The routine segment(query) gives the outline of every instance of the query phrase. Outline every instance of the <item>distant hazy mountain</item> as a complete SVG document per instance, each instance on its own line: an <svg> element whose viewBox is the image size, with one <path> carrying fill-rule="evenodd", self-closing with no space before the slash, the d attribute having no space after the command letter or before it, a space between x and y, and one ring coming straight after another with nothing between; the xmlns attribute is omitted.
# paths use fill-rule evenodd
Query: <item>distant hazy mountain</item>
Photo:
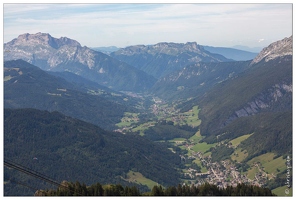
<svg viewBox="0 0 296 200"><path fill-rule="evenodd" d="M59 39L51 37L51 35L44 33L38 33L36 34L24 34L13 40L5 44L4 45L4 60L22 59L41 68L41 69L53 71L69 71L93 81L116 90L137 91L142 91L152 86L156 80L142 71L135 68L123 62L121 62L109 56L86 47L82 47L77 41L64 37L59 38Z"/></svg>
<svg viewBox="0 0 296 200"><path fill-rule="evenodd" d="M118 123L126 111L132 111L136 110L128 107L128 102L123 100L120 102L116 102L119 97L105 98L104 95L96 95L88 94L84 87L80 85L71 83L62 78L51 75L37 67L30 64L22 60L4 62L4 108L32 108L51 111L58 111L62 113L100 126L107 129L114 129L114 124ZM105 94L109 97L113 96ZM122 104L124 101L125 105Z"/></svg>
<svg viewBox="0 0 296 200"><path fill-rule="evenodd" d="M122 48L117 51L110 54L113 57L117 59L127 63L140 69L156 78L162 77L174 71L179 70L188 65L193 63L202 62L221 62L230 61L230 60L221 55L211 53L207 51L200 45L194 42L189 42L185 44L177 43L160 43L153 45L139 45Z"/></svg>
<svg viewBox="0 0 296 200"><path fill-rule="evenodd" d="M249 52L258 53L264 48L262 47L251 47L240 45L236 45L232 47L235 49L237 49Z"/></svg>
<svg viewBox="0 0 296 200"><path fill-rule="evenodd" d="M108 55L111 53L116 51L120 49L119 48L115 46L112 46L108 47L92 47L91 49L101 52Z"/></svg>
<svg viewBox="0 0 296 200"><path fill-rule="evenodd" d="M251 52L233 48L225 47L219 47L207 46L203 46L203 47L205 50L211 52L209 53L219 54L225 57L226 58L231 59L237 61L242 61L251 60L255 57L256 57L258 53ZM119 48L115 46L112 46L108 47L93 47L92 49L106 54L109 55L113 52L117 51L121 48ZM259 48L258 51L259 52L260 52Z"/></svg>
<svg viewBox="0 0 296 200"><path fill-rule="evenodd" d="M237 61L245 61L254 59L257 55L259 53L255 53L241 50L232 48L221 47L203 46L205 50L209 51L209 52L218 54L222 55L227 58L230 59Z"/></svg>

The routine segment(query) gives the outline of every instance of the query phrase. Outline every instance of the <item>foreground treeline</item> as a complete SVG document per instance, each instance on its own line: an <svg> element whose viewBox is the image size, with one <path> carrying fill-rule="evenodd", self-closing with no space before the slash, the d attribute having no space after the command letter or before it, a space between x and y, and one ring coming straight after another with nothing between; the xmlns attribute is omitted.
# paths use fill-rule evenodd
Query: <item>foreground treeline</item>
<svg viewBox="0 0 296 200"><path fill-rule="evenodd" d="M36 191L35 196L275 196L270 189L260 187L251 185L239 184L235 187L230 186L224 189L220 189L215 185L213 185L206 183L200 186L188 185L184 185L172 186L165 188L161 186L154 186L150 192L141 193L137 187L135 186L130 187L126 186L124 188L121 184L111 185L102 185L99 183L94 184L90 186L87 186L78 182L73 183L64 181L61 185L57 190L40 190Z"/></svg>

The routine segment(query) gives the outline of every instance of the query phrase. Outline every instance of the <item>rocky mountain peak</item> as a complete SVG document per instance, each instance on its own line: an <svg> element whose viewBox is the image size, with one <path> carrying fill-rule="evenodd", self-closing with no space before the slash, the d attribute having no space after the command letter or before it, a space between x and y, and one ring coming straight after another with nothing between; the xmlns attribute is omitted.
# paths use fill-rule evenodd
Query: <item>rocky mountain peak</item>
<svg viewBox="0 0 296 200"><path fill-rule="evenodd" d="M285 38L282 40L275 42L271 44L267 47L262 50L254 59L251 64L255 64L259 62L264 59L265 59L266 62L275 58L288 55L292 55L292 51L293 39L291 35L289 38Z"/></svg>
<svg viewBox="0 0 296 200"><path fill-rule="evenodd" d="M184 45L184 49L188 50L189 51L197 52L204 51L204 47L200 45L195 42L188 42Z"/></svg>
<svg viewBox="0 0 296 200"><path fill-rule="evenodd" d="M80 43L74 40L70 39L66 37L61 37L60 39L56 39L59 47L65 45L72 46L76 46L81 47Z"/></svg>
<svg viewBox="0 0 296 200"><path fill-rule="evenodd" d="M11 45L28 46L34 46L39 44L40 45L49 46L56 49L64 45L73 46L82 46L77 41L64 37L62 37L59 39L53 37L49 34L47 33L43 33L39 32L35 34L31 34L27 33L19 35L18 38L17 38L10 42L6 44L7 46Z"/></svg>
<svg viewBox="0 0 296 200"><path fill-rule="evenodd" d="M152 46L155 48L161 48L174 49L178 49L178 51L185 51L194 52L198 51L203 50L203 47L199 45L195 42L188 42L184 44L185 43L173 43L161 42L163 43L159 43L155 45Z"/></svg>
<svg viewBox="0 0 296 200"><path fill-rule="evenodd" d="M50 34L38 32L39 33L33 34L26 33L20 35L13 40L9 42L4 44L4 48L7 53L4 56L4 60L22 59L32 64L34 64L44 69L53 68L65 61L75 61L77 58L77 51L83 49L78 41L73 40L66 37L56 38L52 37ZM88 65L89 68L93 67L93 65ZM84 61L78 60L84 63Z"/></svg>
<svg viewBox="0 0 296 200"><path fill-rule="evenodd" d="M180 43L166 42L162 42L152 45L136 45L123 48L114 53L115 54L120 55L129 55L127 56L142 54L152 54L150 55L160 54L175 55L186 52L191 52L200 53L204 51L205 51L203 47L204 46L199 45L195 42Z"/></svg>

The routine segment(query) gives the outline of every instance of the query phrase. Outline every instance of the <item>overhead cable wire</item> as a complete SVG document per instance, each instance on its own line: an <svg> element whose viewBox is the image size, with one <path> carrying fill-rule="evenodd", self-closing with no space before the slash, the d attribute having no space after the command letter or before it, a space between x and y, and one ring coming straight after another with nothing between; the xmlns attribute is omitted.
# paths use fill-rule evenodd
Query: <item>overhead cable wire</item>
<svg viewBox="0 0 296 200"><path fill-rule="evenodd" d="M17 181L10 179L8 180L12 183L13 183L24 186L31 189L31 190L35 192L36 191L40 189L30 186L23 182Z"/></svg>
<svg viewBox="0 0 296 200"><path fill-rule="evenodd" d="M10 167L27 174L36 178L38 178L45 181L57 186L61 186L60 185L59 183L52 180L33 171L34 170L29 170L22 166L13 164L13 163L6 161L4 161L4 165L8 167Z"/></svg>
<svg viewBox="0 0 296 200"><path fill-rule="evenodd" d="M53 185L60 187L62 187L72 192L70 188L64 185L59 183L59 182L53 180L47 176L33 170L19 164L14 163L11 161L4 160L4 165L11 168L15 169L30 176L34 177L47 182ZM83 196L83 195L78 193L78 195Z"/></svg>
<svg viewBox="0 0 296 200"><path fill-rule="evenodd" d="M31 169L21 165L10 160L5 159L7 160L5 161L4 159L4 164L8 165L12 165L17 166L17 167L31 172L44 178L46 178L50 180L51 180L51 178L45 175Z"/></svg>

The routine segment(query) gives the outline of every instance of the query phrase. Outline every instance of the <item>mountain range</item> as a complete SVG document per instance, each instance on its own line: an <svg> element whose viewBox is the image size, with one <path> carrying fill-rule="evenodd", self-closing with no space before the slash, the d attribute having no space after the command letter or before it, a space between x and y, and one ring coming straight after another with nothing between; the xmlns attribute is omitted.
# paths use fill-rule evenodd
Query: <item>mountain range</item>
<svg viewBox="0 0 296 200"><path fill-rule="evenodd" d="M139 45L122 48L117 51L111 53L110 56L127 63L155 77L155 78L159 78L172 72L183 68L183 67L192 63L201 62L217 62L230 61L230 60L221 55L211 53L207 51L201 46L194 42L189 42L185 44L177 43L160 43L153 45Z"/></svg>
<svg viewBox="0 0 296 200"><path fill-rule="evenodd" d="M156 79L142 71L135 68L123 62L121 62L107 55L84 46L83 48L77 41L64 37L57 39L46 33L38 33L34 34L24 34L9 42L4 44L4 60L22 59L45 70L56 71L68 71L76 74L93 81L116 90L131 91L142 91L150 87L155 83Z"/></svg>
<svg viewBox="0 0 296 200"><path fill-rule="evenodd" d="M92 49L103 53L108 55L113 52L119 50L119 48L115 46L110 46L108 47L93 47Z"/></svg>
<svg viewBox="0 0 296 200"><path fill-rule="evenodd" d="M205 50L210 52L222 55L227 58L230 59L237 61L245 61L254 59L257 55L258 53L251 52L237 49L233 48L217 47L207 46L203 46Z"/></svg>
<svg viewBox="0 0 296 200"><path fill-rule="evenodd" d="M195 97L203 95L207 91L214 86L236 76L248 68L251 61L241 61L237 62L229 62L207 63L202 62L189 65L180 70L174 72L170 74L159 79L151 89L152 93L166 100L175 100L183 98L183 99Z"/></svg>
<svg viewBox="0 0 296 200"><path fill-rule="evenodd" d="M254 53L228 48L222 48L205 46L199 45L195 42L189 42L185 44L179 43L160 43L153 45L137 45L119 49L115 47L105 48L94 48L82 47L79 42L66 37L56 38L47 33L42 33L30 34L26 33L21 35L9 42L4 44L4 60L22 59L46 71L71 72L106 87L119 91L125 91L142 92L150 89L159 78L181 69L187 65L199 62L221 62L239 60L249 60L255 57ZM101 53L108 50L107 54Z"/></svg>
<svg viewBox="0 0 296 200"><path fill-rule="evenodd" d="M232 47L232 48L245 51L254 53L258 53L256 54L260 53L263 48L264 47L251 47L240 45L236 45Z"/></svg>
<svg viewBox="0 0 296 200"><path fill-rule="evenodd" d="M64 178L70 180L78 179L88 183L100 181L104 184L117 183L132 184L126 180L128 174L138 172L151 180L163 185L177 184L182 181L180 174L185 170L185 166L196 166L189 159L185 159L180 153L187 150L179 147L174 138L186 137L187 142L198 129L200 136L199 144L213 145L209 151L216 158L214 152L218 152L222 149L221 145L243 136L250 135L238 145L247 155L240 161L244 164L258 156L271 152L276 156L292 155L292 46L293 40L292 36L271 44L258 54L227 48L201 46L194 42L189 42L185 44L164 42L153 45L137 45L115 50L108 55L80 45L77 41L64 37L57 39L46 33L24 34L4 45L4 157L51 175L61 182ZM5 179L10 183L5 186L7 193L12 194L16 191L9 181L17 178L31 182L18 172L17 176L9 169L5 168ZM174 124L172 119L185 120L186 125ZM198 117L186 117L189 113L193 113L193 107L197 110ZM193 120L201 120L194 126L189 126ZM121 126L120 133L110 131ZM226 154L222 157L230 159L230 153ZM132 132L123 131L131 127ZM142 127L142 138L138 128ZM172 147L171 144L176 142L177 146ZM38 163L33 158L38 158Z"/></svg>

